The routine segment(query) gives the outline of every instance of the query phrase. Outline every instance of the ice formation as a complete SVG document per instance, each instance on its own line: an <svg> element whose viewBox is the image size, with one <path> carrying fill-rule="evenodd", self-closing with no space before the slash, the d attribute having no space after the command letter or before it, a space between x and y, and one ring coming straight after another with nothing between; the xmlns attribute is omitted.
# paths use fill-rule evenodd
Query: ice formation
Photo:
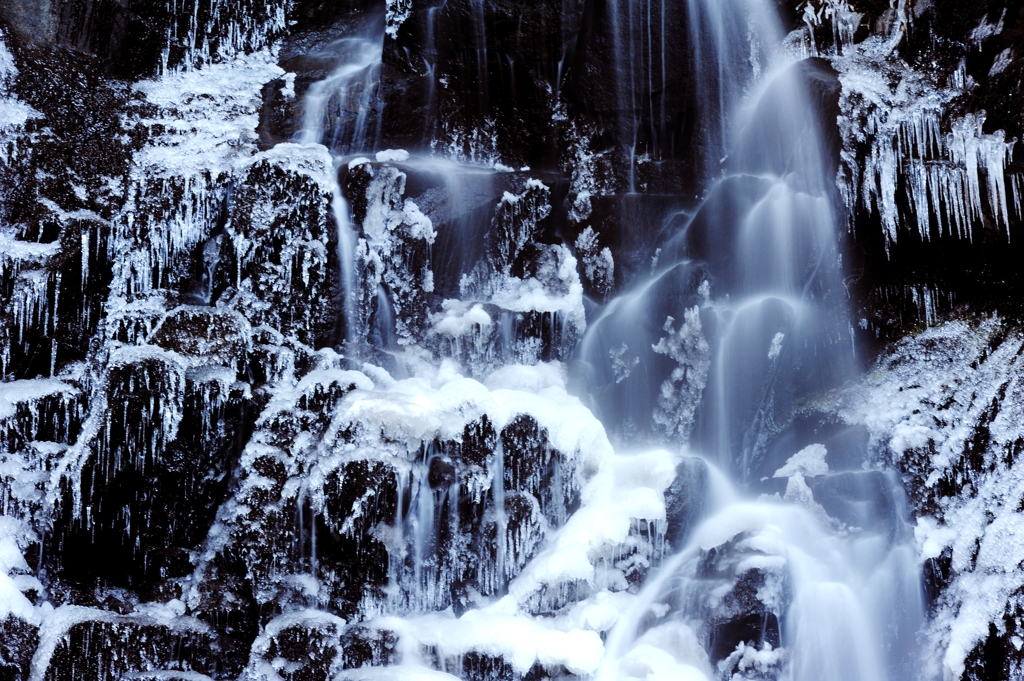
<svg viewBox="0 0 1024 681"><path fill-rule="evenodd" d="M949 322L903 342L884 358L869 379L841 405L846 420L867 425L879 456L887 458L902 471L918 515L914 530L919 556L935 580L950 579L936 604L935 615L925 632L931 646L945 653L930 660L929 673L958 679L976 661L974 650L990 636L990 630L1013 646L1015 633L1005 619L1021 607L1017 599L1021 589L1019 518L1018 456L1021 449L1021 379L1018 364L1022 344L1018 333L1009 331L1000 318L990 318L975 328L962 322Z"/></svg>
<svg viewBox="0 0 1024 681"><path fill-rule="evenodd" d="M898 240L900 225L913 224L924 241L948 235L969 240L985 215L1009 233L1012 209L1019 213L1021 201L1016 175L1008 172L1016 140L1007 140L1003 130L984 133L985 112L952 114L953 101L969 92L977 85L964 79L962 63L958 78L938 83L933 76L892 57L895 42L903 33L897 23L890 38L873 36L830 60L840 73L842 85L840 127L844 146L838 184L850 218L860 207L879 216L888 244Z"/></svg>

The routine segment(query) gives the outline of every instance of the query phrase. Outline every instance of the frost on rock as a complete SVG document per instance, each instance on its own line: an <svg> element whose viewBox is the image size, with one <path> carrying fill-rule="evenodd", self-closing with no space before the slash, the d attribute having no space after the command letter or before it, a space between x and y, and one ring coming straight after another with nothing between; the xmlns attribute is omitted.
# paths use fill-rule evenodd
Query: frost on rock
<svg viewBox="0 0 1024 681"><path fill-rule="evenodd" d="M195 620L178 621L186 607L177 599L236 470L238 442L246 438L267 395L259 385L291 381L314 353L305 342L317 343L333 328L335 285L328 266L336 234L330 207L333 165L324 147L286 144L258 153L255 135L263 85L282 73L269 51L126 85L121 124L134 141L113 140L126 155L123 178L102 180L98 199L93 184L73 187L73 204L91 206L68 211L39 192L44 217L61 229L57 242L34 237L22 224L3 227L0 266L15 295L4 300L0 400L0 514L19 523L17 547L24 559L4 564L3 603L13 603L19 619L0 622L0 656L27 671L30 661L11 652L16 641L37 650L33 678L57 678L75 668L91 678L121 678L124 673L190 673L190 665L212 672L215 634ZM83 603L67 591L74 584L104 584L83 602L103 606L73 611L33 605L43 600ZM41 335L55 339L45 347L46 364L26 365L25 358L41 354L27 340ZM70 330L92 340L75 355L64 335ZM10 380L22 372L48 367L50 378ZM169 601L172 614L150 623L154 604ZM223 659L240 670L228 649ZM2 554L10 554L5 526Z"/></svg>
<svg viewBox="0 0 1024 681"><path fill-rule="evenodd" d="M397 650L440 649L449 655L500 654L518 669L561 664L591 674L601 646L594 632L532 619L530 612L559 610L582 592L628 589L627 574L645 570L663 552L664 492L674 474L672 459L665 451L637 457L615 457L598 421L565 390L560 366L506 367L480 383L452 372L452 366L409 365L418 375L397 382L378 367L365 373L330 368L336 356L324 351L319 366L293 386L280 385L262 413L241 461L240 489L220 511L205 546L187 601L189 607L216 621L242 603L285 608L286 614L267 623L248 663L254 678L289 678L311 664L334 670L361 666L357 648L339 644L351 637L381 641L368 632L391 630L396 640L376 652L378 664L392 662ZM571 651L539 650L537 642L550 635L585 641L589 651L582 659ZM493 637L510 626L524 630L524 639L496 652ZM455 620L449 607L458 615L469 609L491 608L493 615ZM323 651L311 659L294 646Z"/></svg>
<svg viewBox="0 0 1024 681"><path fill-rule="evenodd" d="M627 344L623 343L619 348L610 348L609 353L616 383L620 383L624 380L628 378L634 368L638 365L640 360L638 356L628 357L629 348Z"/></svg>
<svg viewBox="0 0 1024 681"><path fill-rule="evenodd" d="M549 188L537 179L517 180L519 192L505 191L497 203L485 240L486 254L459 280L460 300L442 300L440 309L429 316L428 344L439 356L455 358L475 376L482 377L503 364L533 364L555 360L567 360L586 327L582 286L577 260L566 246L538 243L544 222L551 212Z"/></svg>
<svg viewBox="0 0 1024 681"><path fill-rule="evenodd" d="M535 241L538 230L538 224L551 213L549 188L538 180L529 180L523 192L516 194L505 192L496 209L489 235L489 247L492 263L499 274L509 275L513 265L526 245Z"/></svg>
<svg viewBox="0 0 1024 681"><path fill-rule="evenodd" d="M43 513L45 509L45 495L52 467L68 446L76 441L84 418L84 401L82 391L70 383L53 379L39 379L6 382L0 385L0 513L13 517L29 518Z"/></svg>
<svg viewBox="0 0 1024 681"><path fill-rule="evenodd" d="M445 118L441 120L439 135L431 140L431 148L434 152L463 163L483 166L506 172L513 169L503 164L499 149L502 145L494 118L484 117L483 121L478 125L468 129L457 121Z"/></svg>
<svg viewBox="0 0 1024 681"><path fill-rule="evenodd" d="M566 133L567 141L567 150L560 162L563 170L570 178L570 202L569 219L577 223L583 223L591 216L593 208L592 198L613 193L614 187L614 173L610 149L596 152L591 149L592 140L597 134L596 128L591 125L581 124L573 119Z"/></svg>
<svg viewBox="0 0 1024 681"><path fill-rule="evenodd" d="M127 201L116 218L108 247L114 267L113 295L132 296L154 288L173 287L189 276L189 251L209 238L224 206L228 179L236 167L246 163L255 149L253 131L257 123L261 84L282 73L268 53L259 53L239 61L214 65L200 72L181 73L136 84L137 90L157 111L139 117L137 124L153 132L150 142L135 154Z"/></svg>
<svg viewBox="0 0 1024 681"><path fill-rule="evenodd" d="M139 607L130 614L120 615L109 611L79 606L65 605L49 612L39 631L39 645L31 661L29 680L34 681L47 681L70 678L87 678L108 681L123 678L128 674L165 671L187 673L194 669L211 669L214 640L210 629L205 623L184 615L184 606L180 601L172 600L166 604L153 604Z"/></svg>
<svg viewBox="0 0 1024 681"><path fill-rule="evenodd" d="M577 238L575 244L577 252L582 259L584 275L597 292L607 294L614 285L614 260L609 247L599 248L598 234L588 225Z"/></svg>
<svg viewBox="0 0 1024 681"><path fill-rule="evenodd" d="M352 206L353 219L360 228L357 250L358 263L357 320L353 320L356 338L365 339L373 332L386 335L379 340L386 345L392 317L398 344L408 345L421 341L426 323L427 297L433 290L433 274L430 267L429 253L436 236L432 223L412 200L405 197L406 174L389 163L374 166L368 161L358 162L352 161L345 187ZM386 302L381 302L381 292Z"/></svg>
<svg viewBox="0 0 1024 681"><path fill-rule="evenodd" d="M6 44L6 35L0 30L0 142L0 161L5 166L14 160L11 156L12 151L16 156L18 147L13 134L20 130L30 118L40 116L37 112L25 103L20 101L16 94L12 91L18 76L18 70L13 57Z"/></svg>
<svg viewBox="0 0 1024 681"><path fill-rule="evenodd" d="M333 331L337 285L331 272L332 249L336 243L334 219L330 207L330 175L333 171L329 154L320 146L279 145L273 149L255 156L240 169L241 181L232 196L232 213L221 240L223 252L213 278L223 290L217 303L239 310L255 325L266 325L302 343L316 345Z"/></svg>
<svg viewBox="0 0 1024 681"><path fill-rule="evenodd" d="M168 576L183 568L181 554L199 541L226 485L234 439L243 429L243 413L250 397L248 386L235 381L236 370L208 365L206 357L190 357L155 346L125 347L111 354L109 371L93 397L91 419L102 419L91 433L88 425L55 472L57 509L52 512L53 527L46 538L51 569L70 578L100 573L129 583L162 574ZM91 544L101 546L106 555L66 562L61 558ZM121 500L119 504L102 503L111 497ZM188 491L187 495L176 494L178 488Z"/></svg>
<svg viewBox="0 0 1024 681"><path fill-rule="evenodd" d="M413 0L387 0L386 5L386 34L395 40L398 36L398 31L401 25L412 15L413 7Z"/></svg>
<svg viewBox="0 0 1024 681"><path fill-rule="evenodd" d="M291 147L255 154L254 134L260 87L280 72L266 53L141 83L135 86L151 106L134 123L150 131L149 141L136 152L124 203L112 221L105 260L113 272L99 333L105 339L87 372L90 397L82 432L55 469L46 495L57 504L46 540L51 569L74 580L97 574L130 584L158 577L180 577L191 568L187 552L198 544L226 489L236 438L245 432L253 398L250 387L238 377L274 375L281 351L260 364L252 326L282 346L286 337L299 347L329 327L333 287L326 270L330 227L329 157L321 147ZM109 562L59 559L89 545L102 546ZM114 496L121 504L101 503Z"/></svg>
<svg viewBox="0 0 1024 681"><path fill-rule="evenodd" d="M699 306L684 311L683 323L677 331L674 327L675 320L669 316L663 328L667 335L651 348L657 353L668 356L678 365L662 384L656 409L652 417L655 426L671 439L687 441L694 423L695 414L706 383L711 361L710 348L703 334Z"/></svg>
<svg viewBox="0 0 1024 681"><path fill-rule="evenodd" d="M577 262L566 246L532 245L528 249L528 259L522 263L522 276L508 275L495 271L487 264L479 264L470 274L463 277L460 287L463 299L490 303L498 308L501 319L498 348L504 360L516 363L532 364L540 361L567 360L586 327L582 288L577 269Z"/></svg>
<svg viewBox="0 0 1024 681"><path fill-rule="evenodd" d="M34 605L29 596L36 600L44 594L43 586L33 574L24 556L27 549L38 542L38 538L25 523L10 515L0 515L0 633L6 628L11 628L9 645L17 643L15 633L25 636L25 632L16 630L32 630L40 624L42 614ZM0 661L9 660L13 651L4 649L0 643Z"/></svg>
<svg viewBox="0 0 1024 681"><path fill-rule="evenodd" d="M4 192L32 174L40 184L21 219L0 213L0 677L163 681L590 678L598 674L615 626L641 598L641 586L709 512L713 469L670 448L616 454L600 421L569 389L590 303L616 288L608 197L625 189L612 159L625 148L598 122L608 111L568 122L568 100L547 81L569 88L590 62L535 61L524 42L514 60L489 24L474 36L434 36L434 20L450 21L460 3L414 10L412 0L387 0L382 42L360 56L360 97L323 98L341 106L338 124L387 100L393 126L408 102L440 121L416 138L385 140L415 150L364 148L355 159L321 145L283 142L266 149L318 70L341 43L296 60L276 38L332 40L362 21L357 11L328 28L289 1L184 0L173 7L159 76L132 84L85 78L60 104L116 122L102 131L116 158L99 176L24 162L36 142L73 136L16 98L13 54L0 43L0 184ZM1012 478L1019 453L1015 340L993 327L948 331L947 335L978 340L949 346L955 410L939 387L906 386L934 368L921 360L945 335L933 329L896 351L897 358L843 406L851 422L865 423L915 485L921 555L951 577L928 634L952 671L973 666L986 638L1017 646L1001 603L1016 603L1024 584L1005 565L1019 560L1019 501L993 480ZM833 52L844 79L845 198L881 214L891 241L912 205L922 234L969 233L985 218L1005 227L1019 206L1020 177L1006 175L1013 143L984 129L983 113L950 115L947 107L970 83L935 84L892 59L891 41L853 45L859 15L843 0L814 0L802 6L810 39L833 27ZM813 496L833 479L822 444L801 449L766 480L789 501L761 514L742 504L699 537L685 578L703 583L694 603L707 628L668 620L647 631L623 662L636 678L778 678L792 653L779 647L779 622L790 603L790 568L776 521L825 513ZM675 319L654 296L636 306L662 309L652 334L616 336L591 357L627 395L657 362L655 427L666 442L687 442L708 377L714 332L694 302L710 303L710 282L697 278L660 291ZM478 92L526 119L527 106L551 112L524 143L496 106L462 116L452 66L467 80L501 77L508 92ZM552 53L568 50L585 2L523 13L523 27L560 21ZM750 352L775 371L801 343L774 328ZM762 641L704 645L732 625L756 620ZM543 181L503 165L518 154L544 156ZM107 114L86 97L97 81L112 99ZM932 323L935 291L924 288L919 297ZM642 150L655 130L638 125L633 143ZM663 161L643 152L634 161L646 171ZM437 197L470 175L459 199ZM325 90L346 79L344 66L323 80ZM1014 56L1006 51L991 66L998 73ZM620 279L633 254L617 252ZM425 43L405 52L407 35Z"/></svg>
<svg viewBox="0 0 1024 681"><path fill-rule="evenodd" d="M915 535L929 590L937 598L924 636L928 646L926 674L948 678L983 678L982 673L1011 679L1022 672L1022 658L1014 638L1020 634L1012 625L1024 612L1024 575L1018 567L1024 558L1019 508L1024 500L1020 459L1024 446L1019 424L1024 423L1024 372L1020 362L1024 341L1019 330L994 317L976 327L953 321L905 340L881 360L875 370L845 403L842 413L847 422L867 424L873 448L884 463L892 462L902 473L916 519ZM996 662L1000 668L986 671L988 651L995 647L1006 652Z"/></svg>
<svg viewBox="0 0 1024 681"><path fill-rule="evenodd" d="M832 36L832 47L836 53L842 53L844 46L854 46L854 36L861 22L863 15L855 11L847 0L808 0L803 4L801 17L806 27L806 34L810 44L809 55L816 56L820 53L815 38L815 30L827 23L831 26Z"/></svg>
<svg viewBox="0 0 1024 681"><path fill-rule="evenodd" d="M279 0L235 2L231 0L188 0L176 7L165 29L165 41L161 55L160 74L194 71L214 64L231 61L269 47L286 32L288 14L293 8L295 0Z"/></svg>

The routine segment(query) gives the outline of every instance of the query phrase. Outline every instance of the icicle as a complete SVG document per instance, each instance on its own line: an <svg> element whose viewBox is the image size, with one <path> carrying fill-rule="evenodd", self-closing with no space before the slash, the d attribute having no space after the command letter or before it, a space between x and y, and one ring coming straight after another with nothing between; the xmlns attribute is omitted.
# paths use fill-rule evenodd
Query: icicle
<svg viewBox="0 0 1024 681"><path fill-rule="evenodd" d="M1021 185L1021 174L1014 174L1010 176L1015 209L1018 220L1024 218L1024 212L1022 212Z"/></svg>
<svg viewBox="0 0 1024 681"><path fill-rule="evenodd" d="M504 465L503 443L499 436L493 456L494 468L492 475L492 486L495 517L497 524L497 562L494 568L497 582L495 586L497 592L503 589L506 566L507 538L508 520L505 508Z"/></svg>

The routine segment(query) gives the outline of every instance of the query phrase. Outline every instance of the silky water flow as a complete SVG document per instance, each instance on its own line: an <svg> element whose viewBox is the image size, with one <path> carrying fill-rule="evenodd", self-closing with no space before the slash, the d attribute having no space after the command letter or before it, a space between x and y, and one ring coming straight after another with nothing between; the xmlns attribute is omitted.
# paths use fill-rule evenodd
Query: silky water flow
<svg viewBox="0 0 1024 681"><path fill-rule="evenodd" d="M921 584L900 484L893 475L862 470L866 450L855 456L829 456L827 446L816 442L783 459L766 441L798 399L829 390L855 375L854 351L842 285L834 209L834 180L806 84L813 64L795 62L775 52L783 37L772 7L764 1L690 1L690 36L702 108L699 130L708 151L720 150L722 171L711 179L703 201L663 243L649 277L606 306L590 327L578 353L591 374L595 409L612 430L629 433L648 410L665 436L689 438L690 449L713 482L705 487L704 519L644 585L639 599L609 634L600 678L713 678L737 669L743 678L854 681L914 678L915 638L924 616ZM672 350L688 375L662 383L661 395L649 390L656 354ZM670 291L684 290L689 281L692 306L676 319L649 319ZM692 414L679 409L685 400L666 399L686 387L701 395ZM674 348L659 347L657 321L680 339ZM632 357L600 375L606 355ZM766 493L777 479L787 480L784 492Z"/></svg>
<svg viewBox="0 0 1024 681"><path fill-rule="evenodd" d="M673 441L682 451L679 467L704 483L689 490L692 522L673 536L675 552L653 568L634 603L608 634L599 679L711 679L735 669L748 678L781 678L794 681L894 681L915 677L915 637L924 616L921 582L900 484L893 474L865 469L866 447L851 455L817 442L790 452L768 446L800 400L838 386L856 375L854 349L841 278L834 176L807 88L814 66L781 53L782 29L769 0L689 0L686 11L692 82L700 94L699 122L694 128L707 182L700 205L671 217L647 274L619 295L589 311L589 327L570 361L584 400L618 441ZM376 97L382 56L383 24L331 45L338 66L307 92L300 141L328 145L339 168L357 155L376 152L382 104ZM649 94L673 66L666 56L666 0L609 0L615 41L620 138L630 157L629 192L633 192L638 130L649 124L655 159L667 115ZM347 344L394 345L388 294L381 286L367 295L377 307L374 325L357 325L355 255L358 236L340 187L334 189ZM414 498L396 525L414 537L415 581L424 596L411 606L430 609L438 584L428 560L445 495L458 495L458 485L438 493L417 477ZM486 183L494 170L423 155L402 160L445 176L450 201L467 191L463 177ZM469 227L459 238L483 240L482 229ZM480 49L486 55L486 38L478 26ZM494 578L502 580L501 550Z"/></svg>

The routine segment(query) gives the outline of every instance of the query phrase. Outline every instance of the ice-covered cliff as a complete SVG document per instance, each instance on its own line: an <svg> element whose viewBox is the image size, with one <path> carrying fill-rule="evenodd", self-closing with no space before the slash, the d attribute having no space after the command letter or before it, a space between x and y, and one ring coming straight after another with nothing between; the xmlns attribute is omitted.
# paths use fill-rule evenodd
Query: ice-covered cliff
<svg viewBox="0 0 1024 681"><path fill-rule="evenodd" d="M1024 128L1024 10L1009 2L933 0L560 0L28 1L0 6L0 679L664 679L1011 679L1020 676L1024 642L1017 458L1024 448L1019 362L1023 169L1013 153Z"/></svg>

